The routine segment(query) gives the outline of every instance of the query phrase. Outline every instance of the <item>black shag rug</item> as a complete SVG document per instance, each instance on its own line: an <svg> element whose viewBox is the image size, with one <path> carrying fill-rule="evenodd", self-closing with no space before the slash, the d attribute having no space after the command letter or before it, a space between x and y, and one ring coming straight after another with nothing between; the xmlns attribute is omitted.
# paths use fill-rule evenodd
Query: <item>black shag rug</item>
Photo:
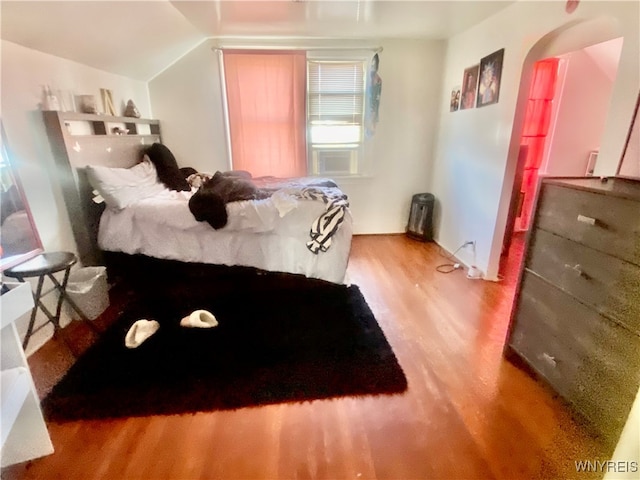
<svg viewBox="0 0 640 480"><path fill-rule="evenodd" d="M183 287L162 288L161 280L128 306L126 311L74 365L43 401L43 408L47 419L55 421L164 414L231 409L284 402L296 402L344 396L400 393L407 389L407 382L394 354L357 286L337 285L290 275L252 273L228 283L202 284L188 283ZM125 334L131 325L140 318L155 319L161 323L160 329L135 350L124 347ZM179 326L179 319L196 309L207 309L216 316L220 325L211 329L189 329Z"/></svg>

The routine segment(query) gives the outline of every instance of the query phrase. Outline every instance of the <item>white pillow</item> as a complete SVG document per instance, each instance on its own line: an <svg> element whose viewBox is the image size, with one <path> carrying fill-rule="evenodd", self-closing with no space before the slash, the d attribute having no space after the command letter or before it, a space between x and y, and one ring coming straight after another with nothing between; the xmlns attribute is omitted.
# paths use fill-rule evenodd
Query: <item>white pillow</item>
<svg viewBox="0 0 640 480"><path fill-rule="evenodd" d="M116 209L121 209L140 200L154 195L164 190L165 186L159 182L154 165L145 157L143 161L130 168L118 168L90 165L86 166L86 171L89 182L104 199L107 206Z"/></svg>

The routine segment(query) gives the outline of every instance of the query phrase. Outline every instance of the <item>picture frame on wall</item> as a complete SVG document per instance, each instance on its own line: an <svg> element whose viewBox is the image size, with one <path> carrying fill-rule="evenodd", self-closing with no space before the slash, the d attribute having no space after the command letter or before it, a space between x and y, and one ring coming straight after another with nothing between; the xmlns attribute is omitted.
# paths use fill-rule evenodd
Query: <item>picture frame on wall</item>
<svg viewBox="0 0 640 480"><path fill-rule="evenodd" d="M480 65L476 64L475 66L469 67L464 70L460 106L460 110L465 109L474 108L476 101L476 97L478 81L478 76Z"/></svg>
<svg viewBox="0 0 640 480"><path fill-rule="evenodd" d="M79 105L79 109L81 113L97 114L97 104L95 95L78 95L76 103Z"/></svg>
<svg viewBox="0 0 640 480"><path fill-rule="evenodd" d="M501 83L501 77L504 55L504 48L482 58L480 63L479 74L478 90L476 106L481 107L493 104L498 103Z"/></svg>

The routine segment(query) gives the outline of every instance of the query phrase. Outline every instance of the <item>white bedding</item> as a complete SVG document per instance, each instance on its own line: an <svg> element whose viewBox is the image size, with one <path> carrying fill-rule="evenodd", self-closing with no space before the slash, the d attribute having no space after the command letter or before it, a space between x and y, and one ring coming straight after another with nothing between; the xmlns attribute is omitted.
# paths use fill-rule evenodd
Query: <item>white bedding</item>
<svg viewBox="0 0 640 480"><path fill-rule="evenodd" d="M344 283L352 236L352 220L348 209L341 227L332 238L331 246L326 252L312 253L305 244L310 240L309 232L312 224L325 210L325 204L321 201L294 198L295 186L276 191L271 198L263 200L234 202L227 204L228 222L224 228L215 231L208 223L196 221L188 208L188 200L194 192L180 192L165 190L152 197L141 200L121 210L106 209L101 217L98 241L101 250L145 255L151 257L189 262L256 267L264 270L299 274L336 283Z"/></svg>

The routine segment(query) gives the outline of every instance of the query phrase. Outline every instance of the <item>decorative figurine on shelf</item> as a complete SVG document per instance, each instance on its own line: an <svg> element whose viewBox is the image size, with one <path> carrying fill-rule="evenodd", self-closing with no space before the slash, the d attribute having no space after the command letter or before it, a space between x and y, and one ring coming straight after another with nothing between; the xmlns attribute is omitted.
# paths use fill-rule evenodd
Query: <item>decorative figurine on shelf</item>
<svg viewBox="0 0 640 480"><path fill-rule="evenodd" d="M131 99L127 102L124 114L125 117L129 117L140 118L140 114L138 110L133 101Z"/></svg>
<svg viewBox="0 0 640 480"><path fill-rule="evenodd" d="M52 92L48 84L43 87L43 98L42 109L46 111L55 111L60 110L59 102L56 96Z"/></svg>
<svg viewBox="0 0 640 480"><path fill-rule="evenodd" d="M116 114L115 108L113 102L113 98L111 90L107 89L100 89L101 94L104 108L104 112L106 115L115 116Z"/></svg>

